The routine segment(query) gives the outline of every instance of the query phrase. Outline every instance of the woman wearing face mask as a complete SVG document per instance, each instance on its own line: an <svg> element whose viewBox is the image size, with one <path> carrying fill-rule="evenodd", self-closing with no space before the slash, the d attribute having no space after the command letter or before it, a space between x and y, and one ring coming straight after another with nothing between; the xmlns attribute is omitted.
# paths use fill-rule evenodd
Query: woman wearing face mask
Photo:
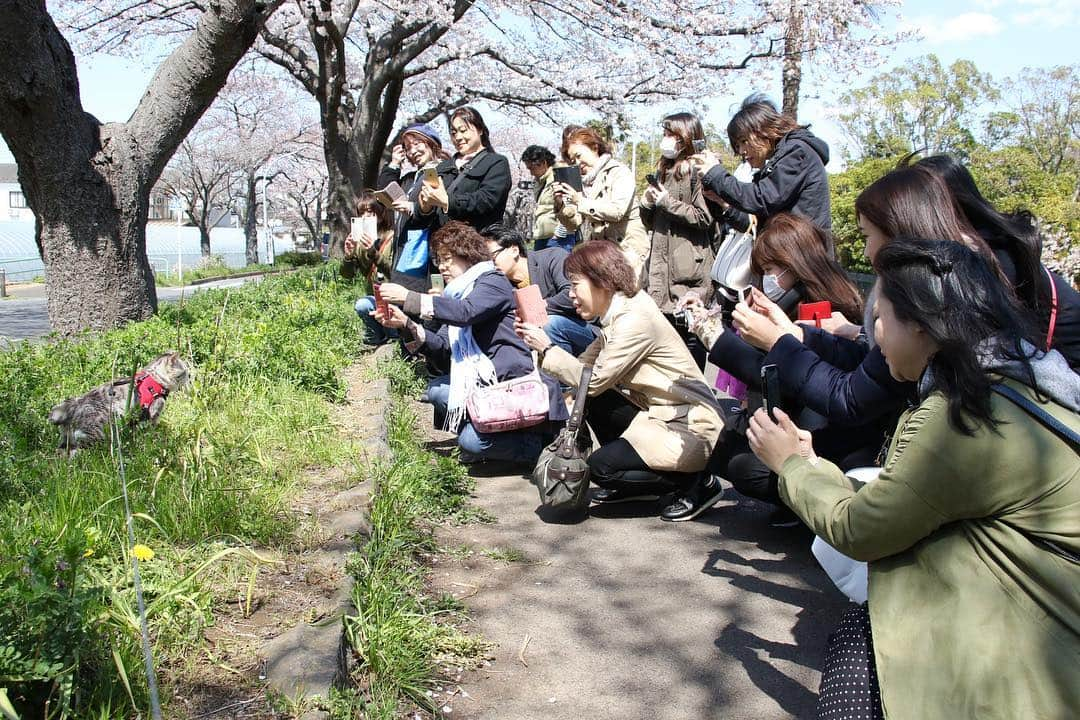
<svg viewBox="0 0 1080 720"><path fill-rule="evenodd" d="M358 196L356 204L356 218L373 217L376 222L376 235L363 234L359 237L347 236L344 245L344 257L340 269L342 278L350 279L358 275L373 275L376 271L385 278L390 276L392 271L394 228L391 222L391 214L375 197L373 191L365 190ZM366 296L357 300L354 307L365 327L364 342L369 345L381 345L397 333L388 333L370 314L375 308L375 297Z"/></svg>
<svg viewBox="0 0 1080 720"><path fill-rule="evenodd" d="M709 274L714 258L711 242L712 219L703 197L700 177L689 159L694 153L694 141L704 141L704 131L697 117L689 113L676 113L662 120L663 136L660 144L661 158L658 163L656 177L660 187L650 186L644 191L640 206L640 215L645 228L651 232L651 249L647 286L649 294L686 342L699 367L704 369L706 350L688 330L685 322L677 322L674 314L676 303L689 291L694 291L707 303L712 293L712 282Z"/></svg>
<svg viewBox="0 0 1080 720"><path fill-rule="evenodd" d="M429 245L429 221L419 216L418 201L424 177L419 169L433 162L438 162L437 171L445 183L451 182L457 171L443 147L436 131L427 124L415 124L407 127L401 132L400 142L393 147L390 161L379 174L377 184L380 189L396 181L406 193L406 197L395 202L394 237L391 265L387 276L390 281L420 292L426 292L430 287L430 275L436 271ZM403 174L402 167L407 162L416 169Z"/></svg>
<svg viewBox="0 0 1080 720"><path fill-rule="evenodd" d="M738 210L754 215L762 225L772 215L782 212L790 212L807 218L824 230L831 229L830 198L825 165L829 159L829 151L826 143L790 118L778 112L774 104L761 94L753 94L745 99L739 111L734 115L727 128L732 149L756 170L751 183L740 182L720 165L717 157L709 151L696 155L694 160L703 176L704 187ZM730 221L736 218L717 218Z"/></svg>
<svg viewBox="0 0 1080 720"><path fill-rule="evenodd" d="M636 275L640 280L650 252L649 239L640 217L638 206L634 201L636 192L635 181L630 168L612 157L607 143L592 128L582 128L571 133L567 140L567 153L572 163L578 165L583 181L583 192L578 192L565 183L555 183L556 199L563 204L559 215L560 221L570 231L579 230L583 241L606 240L617 243L621 247Z"/></svg>
<svg viewBox="0 0 1080 720"><path fill-rule="evenodd" d="M781 497L816 534L845 555L869 563L868 601L849 610L828 642L818 702L818 717L920 720L1047 718L1075 717L1080 701L1080 468L1074 436L1080 432L1080 380L1057 351L1041 352L1036 321L1018 303L986 259L958 242L894 239L874 256L879 280L875 333L895 379L918 384L918 403L901 416L879 478L863 486L818 456L807 435L782 413L777 424L761 411L754 415L749 434L752 449L779 476Z"/></svg>
<svg viewBox="0 0 1080 720"><path fill-rule="evenodd" d="M757 322L768 322L752 309L765 302L779 303L792 318L801 302L829 301L835 309L854 322L861 321L863 309L861 297L842 268L825 250L832 245L825 233L806 219L784 212L773 217L762 229L754 245L751 258L752 272L762 278L762 291L754 290L750 303L738 303L733 314L733 327L718 322L719 315L710 316L693 297L688 304L692 319L692 328L710 350L708 359L751 389L747 405L751 411L761 404L761 368L765 361L765 353L749 343L741 334ZM742 494L774 505L776 509L769 522L776 527L794 524L794 518L781 502L777 492L776 477L750 452L745 433L749 417L745 411L730 413L710 463L710 471L728 480ZM869 458L873 458L881 442L881 433L872 427L870 434L846 429L839 438L830 433L827 438L829 456L850 467L854 461L842 462L849 455L859 453L858 465L867 464L864 449L869 448ZM781 397L782 404L795 418L801 413L801 402L788 392ZM824 434L824 423L819 416L806 419Z"/></svg>
<svg viewBox="0 0 1080 720"><path fill-rule="evenodd" d="M436 186L425 184L421 189L419 200L421 212L429 217L434 229L450 220L459 220L469 224L478 231L502 221L511 187L511 174L507 158L495 152L491 143L488 129L479 111L466 105L454 111L449 116L450 137L456 151L453 160L458 173L450 183Z"/></svg>

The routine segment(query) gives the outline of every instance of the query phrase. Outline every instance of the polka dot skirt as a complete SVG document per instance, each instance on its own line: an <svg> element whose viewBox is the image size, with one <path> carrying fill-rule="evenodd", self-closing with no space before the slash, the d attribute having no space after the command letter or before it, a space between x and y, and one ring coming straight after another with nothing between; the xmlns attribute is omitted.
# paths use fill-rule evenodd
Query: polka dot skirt
<svg viewBox="0 0 1080 720"><path fill-rule="evenodd" d="M855 607L845 613L838 627L829 637L819 695L816 717L820 720L884 720L872 646L870 620L867 606L863 604Z"/></svg>

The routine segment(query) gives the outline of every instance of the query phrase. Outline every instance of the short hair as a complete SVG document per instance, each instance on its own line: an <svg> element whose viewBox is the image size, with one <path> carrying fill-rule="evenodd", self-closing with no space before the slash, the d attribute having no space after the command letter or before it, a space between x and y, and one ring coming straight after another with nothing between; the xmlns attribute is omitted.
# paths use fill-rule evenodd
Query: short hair
<svg viewBox="0 0 1080 720"><path fill-rule="evenodd" d="M610 150L608 144L598 132L588 127L584 127L574 131L568 136L566 144L568 149L571 144L581 144L586 146L593 150L597 155L609 154Z"/></svg>
<svg viewBox="0 0 1080 720"><path fill-rule="evenodd" d="M528 242L524 234L510 226L498 223L489 226L484 229L483 234L486 239L498 243L501 248L517 247L520 255L525 258L528 253L527 246Z"/></svg>
<svg viewBox="0 0 1080 720"><path fill-rule="evenodd" d="M534 163L539 162L551 166L555 164L555 156L548 148L537 145L530 145L522 152L521 161L528 163Z"/></svg>
<svg viewBox="0 0 1080 720"><path fill-rule="evenodd" d="M463 106L451 112L448 118L448 127L451 133L453 132L452 124L454 120L460 118L477 129L480 133L482 146L489 151L495 152L491 143L489 130L480 113L473 106Z"/></svg>
<svg viewBox="0 0 1080 720"><path fill-rule="evenodd" d="M358 216L370 211L374 214L377 220L377 227L378 231L383 231L392 227L392 219L389 210L381 203L376 199L375 192L369 189L365 189L358 194L355 204L355 211Z"/></svg>
<svg viewBox="0 0 1080 720"><path fill-rule="evenodd" d="M448 254L466 261L471 265L490 260L491 256L487 249L486 239L470 225L463 221L449 221L432 235L432 244L436 254Z"/></svg>
<svg viewBox="0 0 1080 720"><path fill-rule="evenodd" d="M570 163L568 152L569 139L572 134L578 130L583 128L584 126L573 124L571 124L564 127L562 133L562 137L560 151L561 157L564 162Z"/></svg>
<svg viewBox="0 0 1080 720"><path fill-rule="evenodd" d="M565 260L564 271L567 276L574 275L584 276L595 286L611 292L620 292L630 297L637 292L636 274L626 258L622 250L615 242L607 240L591 240L578 245Z"/></svg>

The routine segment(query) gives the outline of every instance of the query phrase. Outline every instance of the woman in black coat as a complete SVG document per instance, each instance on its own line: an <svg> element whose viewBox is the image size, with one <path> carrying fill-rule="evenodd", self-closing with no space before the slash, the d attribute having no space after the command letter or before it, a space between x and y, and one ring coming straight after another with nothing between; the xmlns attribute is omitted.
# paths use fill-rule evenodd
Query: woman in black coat
<svg viewBox="0 0 1080 720"><path fill-rule="evenodd" d="M431 228L436 229L450 220L466 222L479 231L502 221L511 186L511 177L509 163L506 157L493 152L488 129L481 116L474 108L466 106L455 110L450 116L451 140L457 151L454 157L456 175L447 185L445 181L439 186L424 185L420 193L420 208Z"/></svg>
<svg viewBox="0 0 1080 720"><path fill-rule="evenodd" d="M751 183L740 182L722 166L712 152L707 151L694 156L705 189L730 205L717 219L731 222L739 229L745 225L743 213L753 214L761 225L771 216L781 212L790 212L807 218L820 228L826 230L831 229L830 198L825 165L829 159L828 145L792 119L779 113L773 104L759 93L748 97L729 123L727 130L732 149L756 170Z"/></svg>
<svg viewBox="0 0 1080 720"><path fill-rule="evenodd" d="M430 275L437 271L430 248L430 234L432 230L429 219L419 215L418 202L424 175L418 170L403 174L401 168L405 161L418 169L437 162L437 173L444 183L451 183L458 170L442 146L441 139L435 130L426 124L416 124L407 127L401 134L401 141L393 147L390 161L379 174L376 185L381 189L396 181L407 195L393 204L395 212L393 253L389 281L419 292L426 292L430 287Z"/></svg>
<svg viewBox="0 0 1080 720"><path fill-rule="evenodd" d="M527 375L534 370L533 356L514 331L515 305L511 283L492 264L486 240L467 224L454 220L433 235L435 253L447 287L441 295L421 294L396 284L384 283L379 290L389 305L389 317L377 312L376 316L385 326L403 328L408 349L421 352L435 363L449 364L449 375L430 380L426 396L435 407L437 423L457 434L463 461L498 460L534 464L552 430L551 423L566 421L568 414L557 383L547 375L540 375L548 391L548 423L518 430L484 434L475 428L464 407L469 395L479 387ZM442 323L438 330L431 330L412 320L409 316Z"/></svg>

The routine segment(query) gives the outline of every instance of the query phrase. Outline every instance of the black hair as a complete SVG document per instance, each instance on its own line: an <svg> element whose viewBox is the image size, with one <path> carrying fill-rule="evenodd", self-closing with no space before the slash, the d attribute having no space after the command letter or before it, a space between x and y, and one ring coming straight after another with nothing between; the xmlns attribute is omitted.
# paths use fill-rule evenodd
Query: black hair
<svg viewBox="0 0 1080 720"><path fill-rule="evenodd" d="M484 228L482 232L485 238L496 242L503 248L517 247L521 257L526 257L528 253L528 243L524 234L510 226L499 223L495 223Z"/></svg>
<svg viewBox="0 0 1080 720"><path fill-rule="evenodd" d="M481 115L476 109L470 106L462 106L451 112L448 118L448 128L452 135L453 129L452 124L454 120L460 118L467 123L477 129L480 134L482 146L490 152L494 152L490 139L490 132Z"/></svg>
<svg viewBox="0 0 1080 720"><path fill-rule="evenodd" d="M555 156L548 148L537 145L530 145L522 152L521 161L526 163L541 162L547 164L549 167L555 165Z"/></svg>
<svg viewBox="0 0 1080 720"><path fill-rule="evenodd" d="M1029 359L1038 352L1034 346L1037 331L1027 310L1021 307L988 260L961 243L945 240L926 240L896 237L876 254L874 265L880 279L879 291L891 304L898 320L917 325L940 348L929 361L930 383L929 391L940 390L948 400L950 425L969 436L982 424L996 430L998 424L991 412L991 381L982 363L986 353L1021 362L1026 368L1030 387L1037 388ZM1025 349L1024 340L1032 344Z"/></svg>
<svg viewBox="0 0 1080 720"><path fill-rule="evenodd" d="M767 150L766 155L771 155L780 139L792 131L809 127L798 123L790 117L779 112L775 104L764 93L753 93L745 98L738 111L733 115L727 127L727 132L732 149L738 156L740 144L751 140L759 144L763 150Z"/></svg>
<svg viewBox="0 0 1080 720"><path fill-rule="evenodd" d="M981 193L970 171L959 161L947 155L936 155L919 160L916 164L930 169L946 183L962 213L991 249L1005 252L1015 267L1013 289L1019 299L1042 317L1042 309L1050 306L1049 287L1044 292L1041 258L1042 244L1031 214L1023 211L1008 215L999 212Z"/></svg>

